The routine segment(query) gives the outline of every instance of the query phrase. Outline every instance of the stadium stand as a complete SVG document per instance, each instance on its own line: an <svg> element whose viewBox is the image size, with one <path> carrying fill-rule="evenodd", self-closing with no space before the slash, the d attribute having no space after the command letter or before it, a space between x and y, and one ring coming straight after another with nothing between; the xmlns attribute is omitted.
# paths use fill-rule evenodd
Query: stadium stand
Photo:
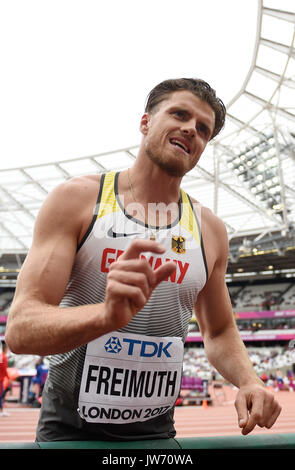
<svg viewBox="0 0 295 470"><path fill-rule="evenodd" d="M236 311L259 310L281 309L282 310L288 308L295 308L295 284L292 282L285 282L281 283L275 282L277 283L263 284L256 284L251 283L233 287L229 285L229 291L234 309Z"/></svg>

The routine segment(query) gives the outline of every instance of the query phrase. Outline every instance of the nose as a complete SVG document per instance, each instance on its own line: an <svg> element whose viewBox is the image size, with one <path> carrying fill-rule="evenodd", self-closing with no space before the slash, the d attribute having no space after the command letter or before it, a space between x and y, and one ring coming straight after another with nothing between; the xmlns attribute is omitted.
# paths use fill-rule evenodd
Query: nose
<svg viewBox="0 0 295 470"><path fill-rule="evenodd" d="M194 120L190 120L182 124L181 128L181 132L185 135L190 137L191 138L195 136L196 132L195 123L192 121Z"/></svg>

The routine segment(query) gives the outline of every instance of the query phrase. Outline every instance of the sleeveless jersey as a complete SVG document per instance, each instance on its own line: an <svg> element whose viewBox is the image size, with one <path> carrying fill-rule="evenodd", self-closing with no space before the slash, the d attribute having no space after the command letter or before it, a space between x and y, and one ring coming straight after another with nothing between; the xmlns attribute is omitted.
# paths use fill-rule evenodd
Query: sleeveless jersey
<svg viewBox="0 0 295 470"><path fill-rule="evenodd" d="M48 378L43 393L37 433L37 441L64 440L120 440L168 438L175 436L173 416L174 406L180 387L184 343L188 332L188 326L198 294L206 283L208 274L201 232L201 206L193 204L189 196L181 189L178 219L163 227L148 226L128 213L118 195L118 171L101 175L99 192L92 222L77 251L70 279L60 306L62 308L101 303L105 300L106 280L110 265L124 252L135 238L154 238L166 247L165 254L142 253L152 268L156 269L168 259L176 263L176 271L156 287L144 308L123 328L66 353L51 355Z"/></svg>

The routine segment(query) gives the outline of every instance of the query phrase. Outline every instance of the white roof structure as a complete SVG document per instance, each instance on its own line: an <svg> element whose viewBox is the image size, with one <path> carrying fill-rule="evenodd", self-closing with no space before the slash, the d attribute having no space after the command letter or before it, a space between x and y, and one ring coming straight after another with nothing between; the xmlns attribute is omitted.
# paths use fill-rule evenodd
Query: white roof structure
<svg viewBox="0 0 295 470"><path fill-rule="evenodd" d="M227 104L227 119L223 132L209 144L198 165L183 180L183 189L217 214L226 224L232 249L231 258L233 262L244 252L265 241L275 250L288 250L294 257L295 203L295 5L294 0L258 0L257 34L251 67L238 94ZM125 169L130 166L136 157L138 145L110 152L64 161L4 170L0 170L0 255L25 255L31 245L33 226L37 213L47 194L61 182L78 175Z"/></svg>

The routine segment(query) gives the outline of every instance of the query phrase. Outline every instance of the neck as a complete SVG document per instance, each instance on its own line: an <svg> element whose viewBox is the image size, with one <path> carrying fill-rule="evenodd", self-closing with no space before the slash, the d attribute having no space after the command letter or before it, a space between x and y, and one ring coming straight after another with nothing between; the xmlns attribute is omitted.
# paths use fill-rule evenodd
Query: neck
<svg viewBox="0 0 295 470"><path fill-rule="evenodd" d="M129 175L132 188L134 194L133 195L137 202L144 204L151 203L163 203L168 205L173 202L178 203L180 196L180 190L181 178L171 176L147 158L140 158L138 156L133 166L129 170Z"/></svg>
<svg viewBox="0 0 295 470"><path fill-rule="evenodd" d="M137 158L135 164L128 170L121 172L119 180L119 195L124 196L124 205L129 214L151 226L155 226L159 227L168 225L178 218L179 214L180 186L181 178L176 178L168 175L152 162L142 162ZM130 209L135 207L135 214Z"/></svg>

